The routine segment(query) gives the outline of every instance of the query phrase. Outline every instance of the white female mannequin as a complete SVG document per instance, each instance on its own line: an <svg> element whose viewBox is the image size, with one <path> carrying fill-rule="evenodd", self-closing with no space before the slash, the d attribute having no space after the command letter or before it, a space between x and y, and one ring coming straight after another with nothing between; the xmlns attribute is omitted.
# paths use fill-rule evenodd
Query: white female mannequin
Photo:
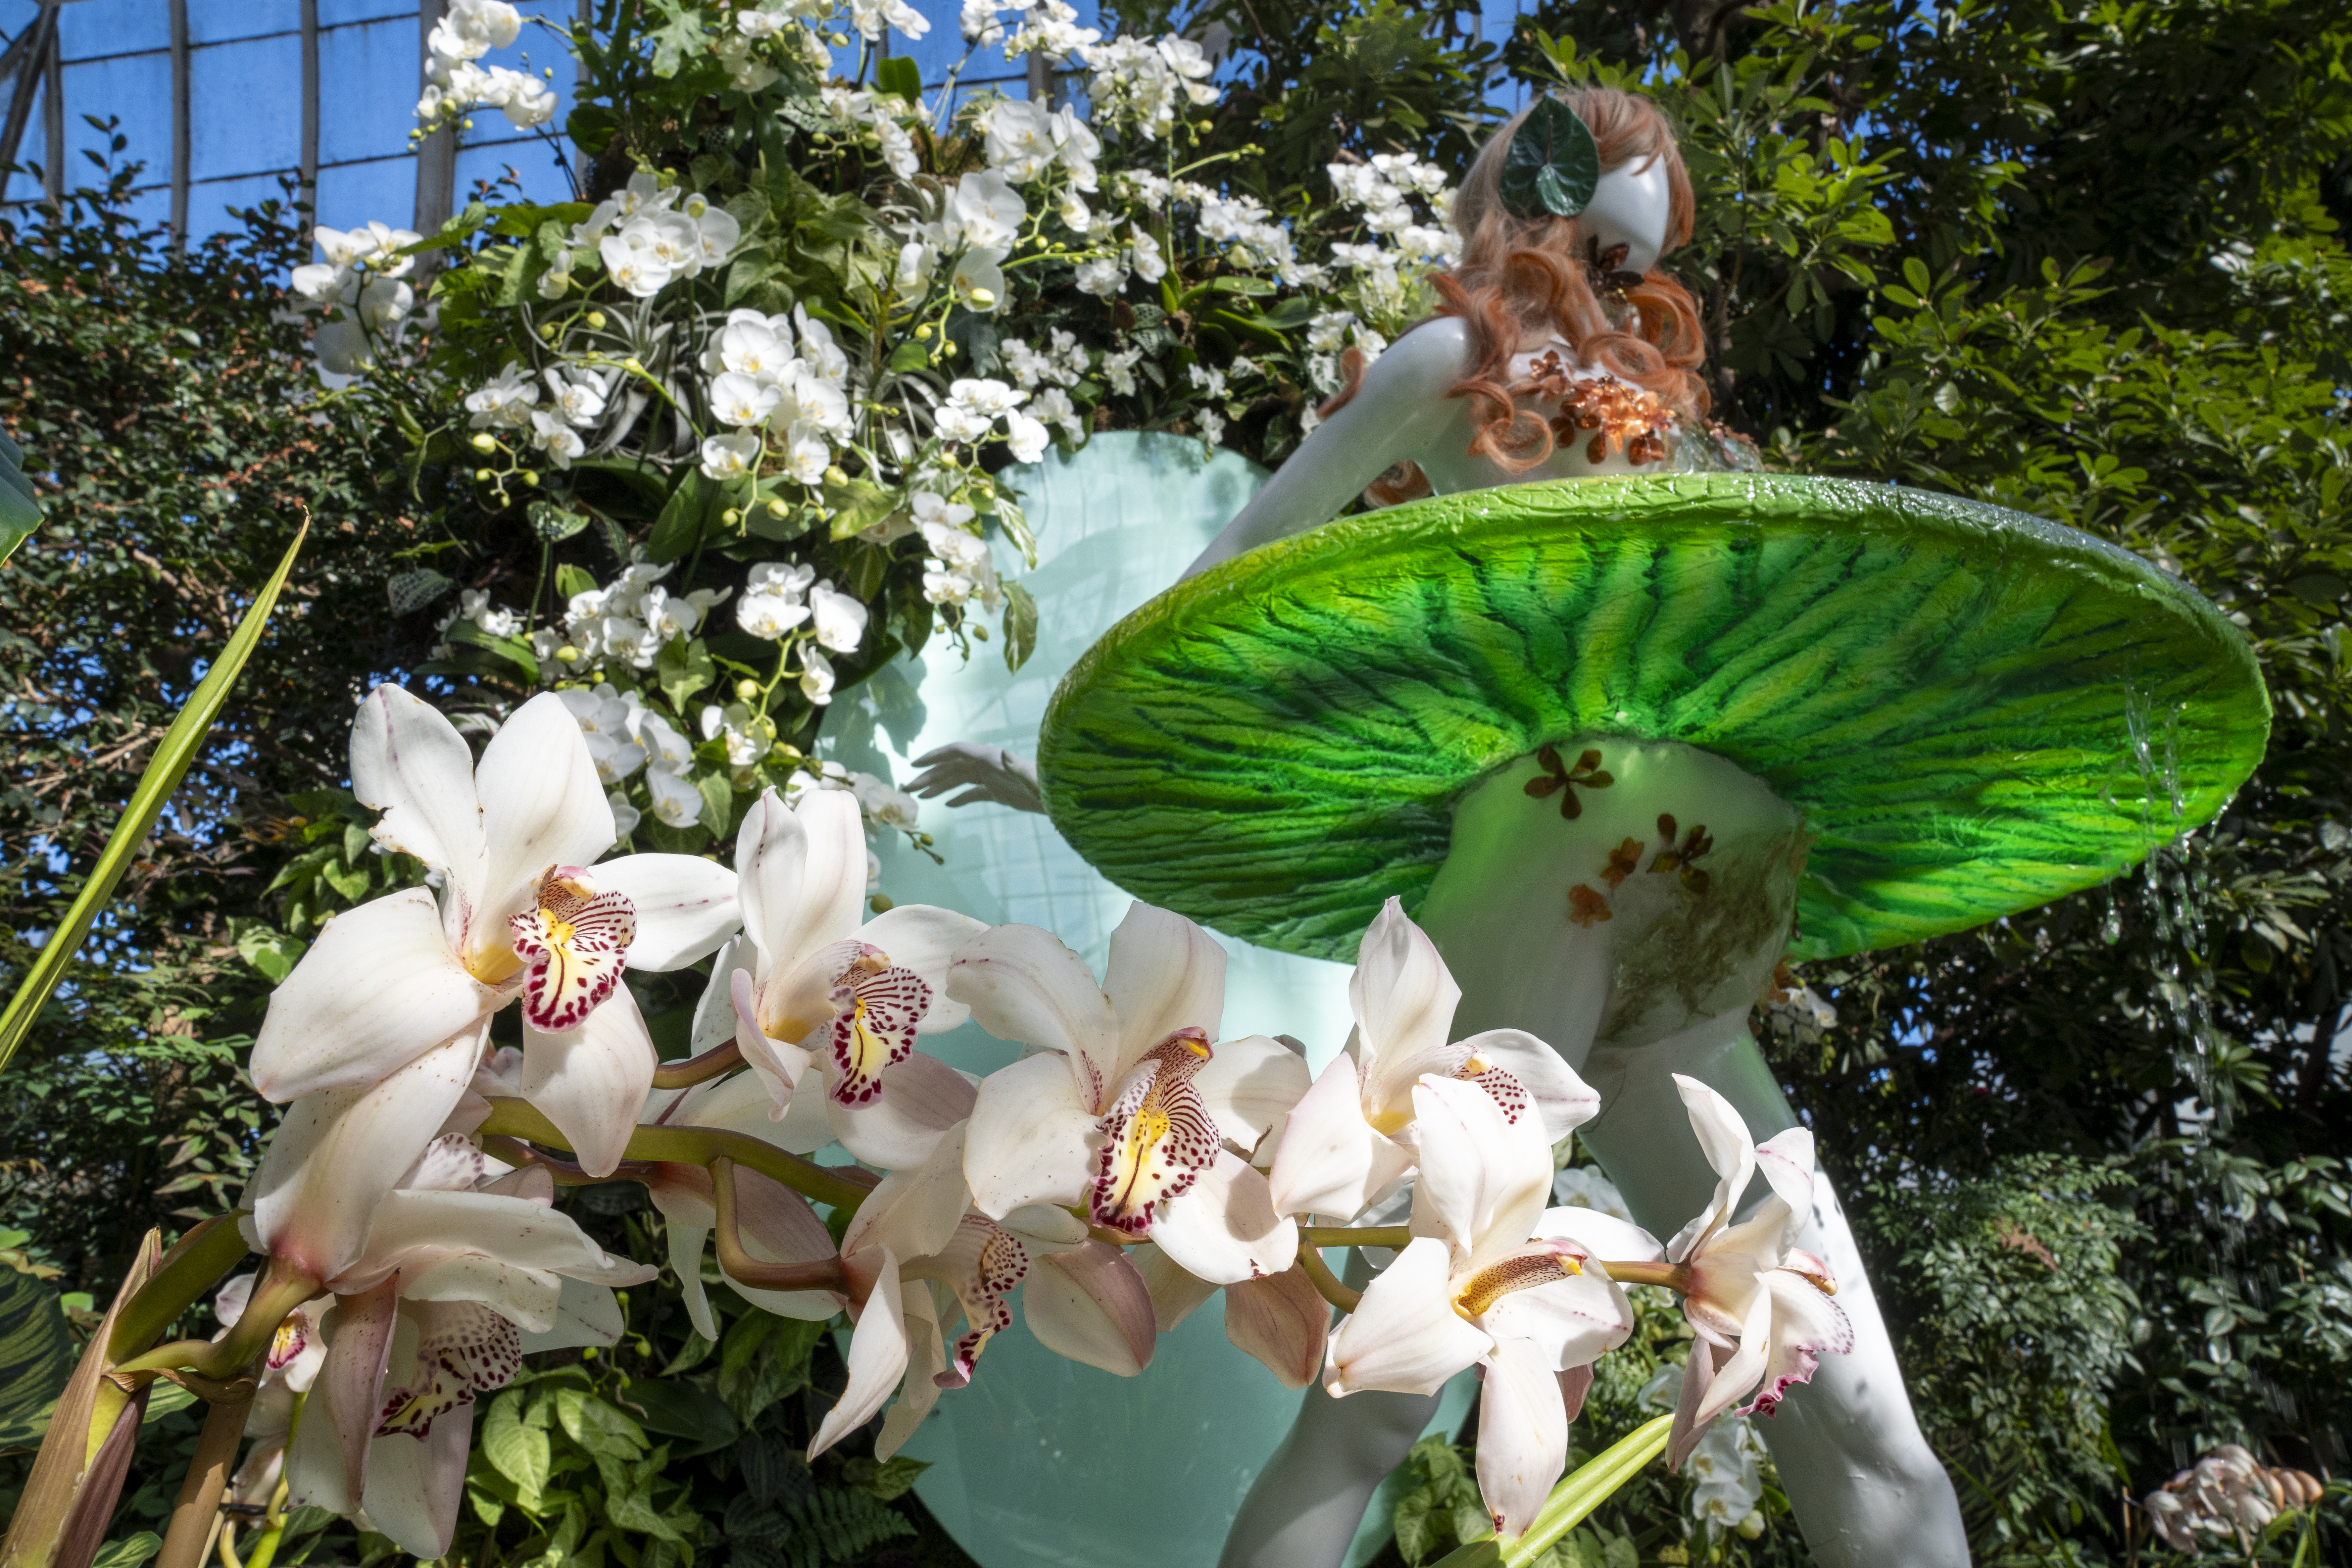
<svg viewBox="0 0 2352 1568"><path fill-rule="evenodd" d="M1834 1568L1960 1568L1969 1557L1954 1490L1913 1417L1887 1332L1839 1202L1824 1179L1801 1247L1830 1263L1857 1340L1851 1354L1827 1357L1811 1384L1792 1391L1775 1419L1759 1424L1815 1559ZM1533 467L1516 470L1475 449L1478 416L1468 399L1448 395L1472 371L1480 351L1470 323L1449 315L1408 331L1366 370L1351 398L1322 423L1188 571L1189 576L1258 546L1323 525L1396 462L1414 462L1437 493L1666 467L1675 455L1644 466L1611 446L1596 462L1581 440L1559 445ZM1671 1075L1696 1076L1730 1099L1759 1141L1796 1122L1759 1048L1744 1031L1717 1028L1621 1050L1570 1039L1553 1042L1603 1098L1604 1112L1582 1135L1642 1224L1664 1237L1701 1206L1715 1180L1689 1131ZM1256 1483L1228 1540L1222 1568L1336 1568L1377 1482L1398 1463L1432 1415L1434 1399L1362 1393L1339 1403L1312 1384L1295 1428ZM1607 171L1581 218L1580 238L1627 248L1622 270L1643 271L1664 247L1670 226L1666 169L1655 157ZM1034 768L1002 748L957 745L927 754L915 793L1041 810ZM1525 1016L1525 974L1482 973L1476 943L1445 952L1465 995L1457 1033L1514 1024ZM1550 333L1529 333L1509 363L1515 383L1536 356L1558 353L1570 380L1581 379L1574 345ZM1540 418L1554 411L1523 397L1518 404Z"/></svg>

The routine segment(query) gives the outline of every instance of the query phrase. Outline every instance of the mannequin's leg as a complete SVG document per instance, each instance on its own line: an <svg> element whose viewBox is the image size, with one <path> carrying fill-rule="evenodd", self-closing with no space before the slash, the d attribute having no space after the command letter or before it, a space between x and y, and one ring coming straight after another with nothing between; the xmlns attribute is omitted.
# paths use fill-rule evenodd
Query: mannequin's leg
<svg viewBox="0 0 2352 1568"><path fill-rule="evenodd" d="M1443 1394L1426 1396L1369 1391L1334 1400L1318 1380L1309 1384L1302 1408L1291 1430L1252 1487L1228 1535L1219 1568L1339 1568L1377 1487L1405 1458L1436 1414ZM1360 1289L1371 1277L1360 1253L1349 1254L1347 1283Z"/></svg>
<svg viewBox="0 0 2352 1568"><path fill-rule="evenodd" d="M1823 1568L1967 1568L1969 1550L1953 1486L1916 1426L1885 1326L1843 1209L1826 1176L1815 1183L1813 1214L1797 1245L1828 1263L1857 1342L1850 1354L1824 1356L1811 1384L1790 1391L1775 1417L1758 1422L1810 1549ZM1796 1122L1743 1018L1717 1018L1676 1037L1626 1050L1593 1049L1584 1075L1603 1098L1604 1113L1580 1133L1643 1227L1664 1238L1704 1206L1717 1181L1689 1132L1687 1117L1670 1079L1677 1072L1702 1079L1733 1102L1759 1142ZM1760 1180L1750 1191L1753 1203L1766 1192Z"/></svg>
<svg viewBox="0 0 2352 1568"><path fill-rule="evenodd" d="M1219 1568L1339 1568L1376 1488L1404 1458L1437 1410L1440 1397L1370 1392L1333 1400L1318 1383L1309 1384L1297 1421L1256 1480L1229 1533Z"/></svg>

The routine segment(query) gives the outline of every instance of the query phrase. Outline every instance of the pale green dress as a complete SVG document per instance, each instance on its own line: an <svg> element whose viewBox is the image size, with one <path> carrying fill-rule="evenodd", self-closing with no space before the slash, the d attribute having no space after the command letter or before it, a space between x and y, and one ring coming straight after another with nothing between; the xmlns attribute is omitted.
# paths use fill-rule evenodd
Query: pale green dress
<svg viewBox="0 0 2352 1568"><path fill-rule="evenodd" d="M915 1489L937 1518L985 1568L1213 1568L1226 1531L1254 1478L1289 1427L1300 1399L1224 1339L1221 1299L1213 1299L1160 1342L1144 1374L1128 1380L1052 1355L1018 1326L989 1344L971 1387L947 1395L904 1452L931 1464ZM847 766L905 781L914 757L953 740L992 742L1034 757L1039 721L1059 678L1115 621L1168 587L1265 482L1265 471L1228 450L1207 456L1195 439L1118 432L1010 475L1038 537L1040 564L1022 578L1041 606L1036 652L1018 673L1006 671L999 643L975 644L969 663L943 638L842 698L826 725L826 753ZM952 810L932 801L921 812L943 865L900 843L882 847L880 889L897 901L945 905L991 922L1032 923L1055 932L1101 973L1108 938L1131 900L1088 867L1044 817L987 804ZM1230 956L1223 1035L1288 1034L1303 1041L1317 1070L1342 1047L1349 1026L1346 967L1221 938ZM971 1026L923 1041L923 1047L965 1071L986 1073L1013 1060L1017 1049ZM1386 1497L1376 1499L1349 1562L1369 1560L1388 1535ZM1465 1378L1450 1390L1432 1430L1460 1425L1472 1386Z"/></svg>

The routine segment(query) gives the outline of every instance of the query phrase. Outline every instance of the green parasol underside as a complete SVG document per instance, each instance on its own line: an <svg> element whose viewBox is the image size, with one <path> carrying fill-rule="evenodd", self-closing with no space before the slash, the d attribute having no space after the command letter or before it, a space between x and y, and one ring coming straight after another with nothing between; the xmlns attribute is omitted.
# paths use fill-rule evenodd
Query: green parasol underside
<svg viewBox="0 0 2352 1568"><path fill-rule="evenodd" d="M1560 481L1464 492L1346 520L1238 557L1162 595L1115 626L1065 678L1042 727L1040 763L1052 820L1086 858L1127 891L1254 943L1343 961L1388 896L1415 910L1448 849L1451 805L1470 784L1544 742L1601 734L1682 741L1723 755L1802 809L1813 838L1801 897L1795 957L1827 957L1962 931L2102 881L2219 811L2263 755L2270 709L2251 647L2212 605L2139 557L2074 531L2007 510L1895 487L1795 477L1723 474Z"/></svg>

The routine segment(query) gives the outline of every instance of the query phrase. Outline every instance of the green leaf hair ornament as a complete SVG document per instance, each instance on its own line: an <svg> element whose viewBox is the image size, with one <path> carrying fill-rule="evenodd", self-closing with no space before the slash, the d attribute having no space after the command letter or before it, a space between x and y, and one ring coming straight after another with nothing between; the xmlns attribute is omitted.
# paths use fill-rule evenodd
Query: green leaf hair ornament
<svg viewBox="0 0 2352 1568"><path fill-rule="evenodd" d="M1514 216L1529 219L1547 215L1574 218L1591 202L1602 170L1596 140L1581 118L1560 100L1547 94L1539 98L1512 139L1499 183L1504 204Z"/></svg>

